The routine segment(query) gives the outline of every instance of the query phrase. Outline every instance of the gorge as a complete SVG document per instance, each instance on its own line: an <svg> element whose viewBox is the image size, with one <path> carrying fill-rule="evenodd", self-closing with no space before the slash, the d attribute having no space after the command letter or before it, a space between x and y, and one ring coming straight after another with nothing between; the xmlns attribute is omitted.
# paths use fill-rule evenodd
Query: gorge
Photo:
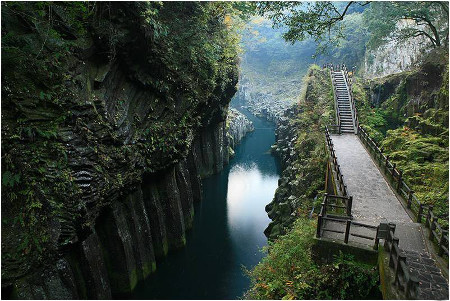
<svg viewBox="0 0 450 301"><path fill-rule="evenodd" d="M321 237L321 217L331 186L345 183L329 169L334 163L328 129L340 129L338 90L352 98L359 125L375 146L382 148L394 166L421 202L418 218L410 222L430 238L431 249L437 244L440 256L428 256L439 263L439 285L448 285L448 254L442 246L448 234L448 34L448 5L441 3L276 2L9 2L2 2L2 141L1 145L2 189L2 299L377 299L388 296L381 259L385 253L376 227L375 247L363 256L348 247L349 229L344 248ZM435 29L432 48L427 38L408 37L406 44L396 37L415 27L415 20L400 23L406 12L426 13ZM342 71L346 82L337 86L331 74ZM327 17L318 18L315 10L331 12ZM350 214L345 222L348 230L354 220ZM352 201L346 203L346 212L351 212Z"/></svg>

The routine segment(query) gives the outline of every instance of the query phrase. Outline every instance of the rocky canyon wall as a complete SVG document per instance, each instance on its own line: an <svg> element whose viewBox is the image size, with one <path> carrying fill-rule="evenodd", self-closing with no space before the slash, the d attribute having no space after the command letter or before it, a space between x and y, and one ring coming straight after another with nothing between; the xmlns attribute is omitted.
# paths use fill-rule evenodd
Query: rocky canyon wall
<svg viewBox="0 0 450 301"><path fill-rule="evenodd" d="M220 171L229 159L229 137L226 120L229 102L236 91L237 75L237 52L231 56L233 45L227 44L229 32L215 3L85 3L79 4L65 3L23 6L19 3L2 3L2 46L6 47L2 57L2 279L2 298L39 299L108 298L131 291L139 281L155 270L157 261L171 249L181 247L186 243L185 232L192 224L194 203L201 200L201 178ZM209 19L208 36L207 43L215 44L215 53L203 53L195 47L204 48L203 32L192 21L192 16ZM183 53L187 46L200 57L187 59ZM22 55L20 50L31 51L31 55Z"/></svg>

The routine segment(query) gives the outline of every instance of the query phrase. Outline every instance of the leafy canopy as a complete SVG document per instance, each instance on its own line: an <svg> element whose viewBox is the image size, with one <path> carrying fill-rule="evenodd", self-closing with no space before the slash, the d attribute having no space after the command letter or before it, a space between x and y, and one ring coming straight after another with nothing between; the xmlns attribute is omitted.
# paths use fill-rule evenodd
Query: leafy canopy
<svg viewBox="0 0 450 301"><path fill-rule="evenodd" d="M356 1L342 2L325 1L309 2L257 2L258 13L265 16L273 21L275 27L284 27L288 30L282 35L286 41L293 43L312 37L319 44L318 53L326 52L327 48L338 45L342 39L347 38L344 31L345 27L344 18L355 12L361 12L366 6L371 8L364 12L371 36L371 45L376 45L384 39L393 36L399 39L406 39L411 37L424 36L429 39L433 48L448 44L448 2L425 1L417 2L371 2L367 1L361 2ZM399 29L398 25L400 20L406 20L405 25Z"/></svg>

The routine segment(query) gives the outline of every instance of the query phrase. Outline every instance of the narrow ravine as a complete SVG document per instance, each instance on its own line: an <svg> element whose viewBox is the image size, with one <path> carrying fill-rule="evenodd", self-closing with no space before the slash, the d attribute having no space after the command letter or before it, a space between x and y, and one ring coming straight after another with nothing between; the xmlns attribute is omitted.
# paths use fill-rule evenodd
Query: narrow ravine
<svg viewBox="0 0 450 301"><path fill-rule="evenodd" d="M208 178L203 181L203 201L195 207L194 227L188 234L186 247L171 253L158 264L156 273L140 284L129 298L146 299L236 299L243 295L250 284L243 271L243 266L250 268L259 262L263 255L260 249L268 243L263 231L270 221L264 208L273 198L279 176L279 168L275 158L269 153L270 147L275 141L274 124L265 120L252 116L248 111L242 111L253 123L256 130L248 134L235 149L235 156L221 172Z"/></svg>

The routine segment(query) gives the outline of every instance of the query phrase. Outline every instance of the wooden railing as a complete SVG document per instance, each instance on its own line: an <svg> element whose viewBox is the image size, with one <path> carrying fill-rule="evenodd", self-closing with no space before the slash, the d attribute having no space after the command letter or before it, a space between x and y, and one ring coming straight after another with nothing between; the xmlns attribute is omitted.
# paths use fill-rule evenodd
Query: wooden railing
<svg viewBox="0 0 450 301"><path fill-rule="evenodd" d="M321 205L321 213L324 217L326 215L338 218L352 218L352 204L353 200L352 196L341 196L333 195L325 193L324 195L324 199Z"/></svg>
<svg viewBox="0 0 450 301"><path fill-rule="evenodd" d="M357 133L360 139L366 147L369 153L380 168L394 189L403 200L407 208L411 210L413 213L417 222L422 223L425 216L425 226L430 229L429 239L437 244L439 256L449 255L448 248L449 240L448 229L444 229L439 222L439 217L433 213L433 205L426 205L419 201L415 195L413 190L408 186L404 180L402 171L397 168L395 163L391 163L389 156L384 155L382 149L377 144L367 133L360 125Z"/></svg>
<svg viewBox="0 0 450 301"><path fill-rule="evenodd" d="M389 252L389 267L394 270L394 285L396 285L399 291L404 294L407 299L416 299L418 294L417 293L419 285L419 282L416 276L411 274L408 266L406 262L406 257L403 252L399 247L399 239L394 236L395 228L395 224L389 224L389 230L385 239L385 245L384 243L385 250Z"/></svg>
<svg viewBox="0 0 450 301"><path fill-rule="evenodd" d="M348 245L350 237L357 237L369 240L374 241L373 249L377 250L379 242L379 226L375 226L356 222L351 220L352 197L345 197L325 194L323 203L321 205L321 209L318 217L316 237L319 238L323 236L323 232L329 232L343 234L343 242ZM366 235L359 233L352 232L351 229L357 227L367 228L375 233L372 235ZM345 224L345 230L338 227L328 227L332 224ZM338 200L341 204L337 203Z"/></svg>
<svg viewBox="0 0 450 301"><path fill-rule="evenodd" d="M333 169L336 174L336 181L337 181L336 185L340 192L342 196L348 196L347 187L344 182L343 176L340 169L340 165L338 164L336 155L334 149L333 143L331 139L330 134L328 127L329 126L326 126L325 131L326 140L330 157L330 161L333 167Z"/></svg>

